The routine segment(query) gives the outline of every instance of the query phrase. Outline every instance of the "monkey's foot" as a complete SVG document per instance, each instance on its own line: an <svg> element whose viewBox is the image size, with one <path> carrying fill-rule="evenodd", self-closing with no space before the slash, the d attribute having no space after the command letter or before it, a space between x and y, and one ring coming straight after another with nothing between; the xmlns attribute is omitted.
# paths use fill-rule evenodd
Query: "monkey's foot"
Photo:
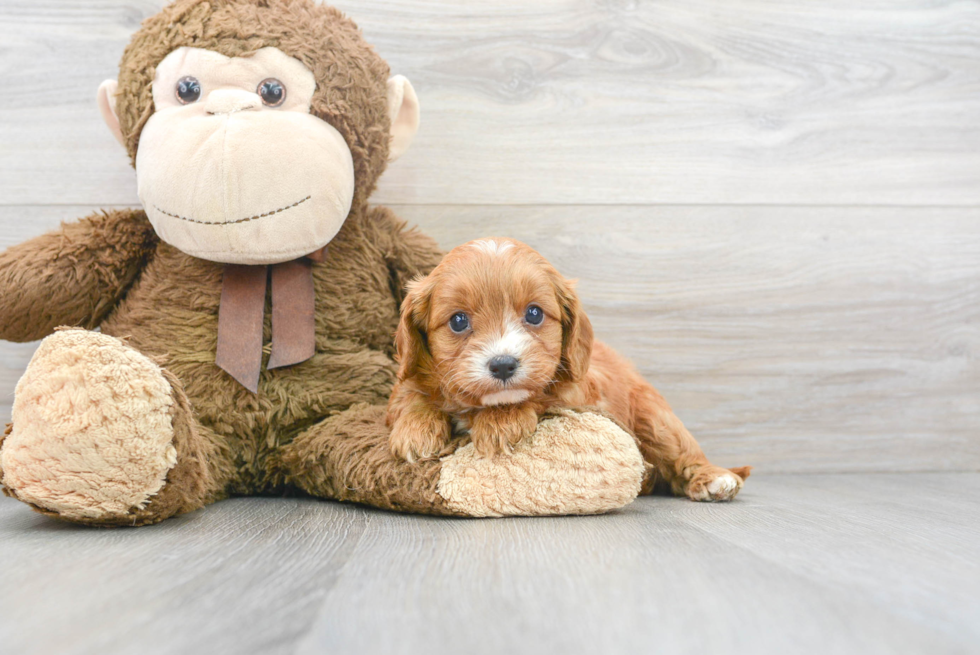
<svg viewBox="0 0 980 655"><path fill-rule="evenodd" d="M408 463L389 448L384 407L358 404L311 427L285 447L281 456L293 483L311 494L407 512L477 517L595 514L612 511L631 503L639 493L645 467L634 438L611 421L595 413L561 410L545 416L531 436L518 442L511 453L481 456L471 442L440 458Z"/></svg>
<svg viewBox="0 0 980 655"><path fill-rule="evenodd" d="M177 408L173 390L160 367L143 355L112 337L85 330L62 330L43 340L16 388L12 412L13 422L0 448L0 477L6 492L45 513L69 520L91 523L146 523L143 511L153 497L163 489L169 472L177 464L173 417Z"/></svg>
<svg viewBox="0 0 980 655"><path fill-rule="evenodd" d="M518 443L511 452L482 457L471 442L443 460L437 490L450 508L469 516L486 516L597 514L607 512L632 502L639 492L644 472L644 464L634 439L610 420L595 413L553 409L550 415L543 418L532 435Z"/></svg>

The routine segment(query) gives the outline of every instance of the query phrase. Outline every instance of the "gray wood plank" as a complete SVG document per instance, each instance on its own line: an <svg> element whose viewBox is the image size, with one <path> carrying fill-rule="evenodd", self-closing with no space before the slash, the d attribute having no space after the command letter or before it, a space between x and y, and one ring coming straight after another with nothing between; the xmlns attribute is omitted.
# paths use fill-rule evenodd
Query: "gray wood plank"
<svg viewBox="0 0 980 655"><path fill-rule="evenodd" d="M0 584L7 592L0 602L0 640L6 653L68 654L77 653L287 653L289 644L299 639L308 628L371 517L356 507L292 499L238 499L148 528L108 530L82 528L37 515L19 502L4 497L0 504Z"/></svg>
<svg viewBox="0 0 980 655"><path fill-rule="evenodd" d="M440 523L395 516L387 529L365 532L336 586L327 597L314 627L297 652L458 653L635 653L651 649L664 653L968 653L976 646L978 599L976 524L963 521L964 511L976 513L976 500L956 501L958 523L930 515L951 496L980 490L975 475L930 479L933 494L923 494L898 476L804 477L804 490L795 489L796 477L751 480L743 498L730 506L695 505L679 499L643 498L617 516L590 519ZM898 502L919 495L910 506Z"/></svg>
<svg viewBox="0 0 980 655"><path fill-rule="evenodd" d="M546 519L456 520L399 515L311 499L234 499L150 528L98 530L75 527L42 517L12 499L0 498L0 637L6 651L22 653L359 653L637 653L652 649L664 653L899 653L939 655L974 652L980 633L980 525L974 519L980 504L980 474L778 475L753 477L735 503L720 505L695 504L678 498L646 497L611 516Z"/></svg>
<svg viewBox="0 0 980 655"><path fill-rule="evenodd" d="M576 278L598 336L627 355L666 396L714 460L726 465L754 464L764 471L979 470L980 462L980 208L727 207L491 207L395 205L398 214L421 227L448 248L478 236L510 235L536 246L568 276ZM86 207L0 207L0 248L90 211ZM0 344L0 418L7 420L13 388L35 347L29 344Z"/></svg>
<svg viewBox="0 0 980 655"><path fill-rule="evenodd" d="M358 21L381 54L416 84L423 107L423 126L413 149L385 175L377 200L391 203L560 204L664 203L980 205L980 126L971 118L980 115L980 5L974 2L924 0L853 2L834 0L801 8L794 0L727 2L676 0L661 2L563 0L478 2L338 1ZM6 41L0 65L18 93L0 97L0 203L21 204L52 202L91 204L136 202L135 185L124 156L99 120L93 96L99 81L113 75L129 35L163 0L118 0L79 4L70 0L7 0L0 8L0 26Z"/></svg>

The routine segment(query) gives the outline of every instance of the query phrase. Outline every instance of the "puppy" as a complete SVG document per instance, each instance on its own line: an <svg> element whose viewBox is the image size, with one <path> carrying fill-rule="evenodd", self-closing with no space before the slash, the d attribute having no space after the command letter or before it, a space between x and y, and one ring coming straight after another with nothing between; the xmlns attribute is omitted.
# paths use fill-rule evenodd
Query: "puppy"
<svg viewBox="0 0 980 655"><path fill-rule="evenodd" d="M396 333L398 372L387 415L392 452L410 461L442 455L454 433L467 431L477 451L486 457L505 452L535 431L540 414L552 406L578 407L595 406L607 412L634 433L650 471L642 490L648 494L657 486L668 486L673 493L697 500L729 500L737 494L752 467L725 469L711 465L702 450L657 391L620 355L596 340L573 287L542 256L527 245L511 239L497 238L472 241L452 250L428 276L410 283Z"/></svg>

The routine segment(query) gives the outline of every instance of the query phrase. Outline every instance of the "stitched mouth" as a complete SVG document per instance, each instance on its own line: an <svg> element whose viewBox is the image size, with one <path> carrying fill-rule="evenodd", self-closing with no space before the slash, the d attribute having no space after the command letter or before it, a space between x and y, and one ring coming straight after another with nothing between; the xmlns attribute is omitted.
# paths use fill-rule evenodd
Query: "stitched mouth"
<svg viewBox="0 0 980 655"><path fill-rule="evenodd" d="M311 199L310 195L290 205L264 213L249 217L239 219L232 221L204 221L182 216L168 212L153 204L154 209L163 214L177 219L196 224L221 226L228 225L232 225L252 221L271 216L281 213L298 206Z"/></svg>

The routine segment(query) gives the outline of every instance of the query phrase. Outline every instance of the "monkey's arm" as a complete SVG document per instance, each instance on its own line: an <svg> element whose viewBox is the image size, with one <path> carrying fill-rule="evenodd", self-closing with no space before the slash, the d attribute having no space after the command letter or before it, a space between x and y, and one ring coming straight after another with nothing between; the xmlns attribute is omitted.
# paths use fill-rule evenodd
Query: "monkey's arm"
<svg viewBox="0 0 980 655"><path fill-rule="evenodd" d="M376 232L377 243L383 247L392 278L392 290L398 304L404 299L406 284L418 275L427 275L441 260L445 254L434 240L417 229L409 226L386 207L377 206L371 208L369 216L372 227Z"/></svg>
<svg viewBox="0 0 980 655"><path fill-rule="evenodd" d="M66 325L90 328L96 327L115 305L136 278L146 259L156 246L157 238L143 211L127 209L97 213L10 248L0 254L0 339L21 342L35 340L51 334L56 326Z"/></svg>

